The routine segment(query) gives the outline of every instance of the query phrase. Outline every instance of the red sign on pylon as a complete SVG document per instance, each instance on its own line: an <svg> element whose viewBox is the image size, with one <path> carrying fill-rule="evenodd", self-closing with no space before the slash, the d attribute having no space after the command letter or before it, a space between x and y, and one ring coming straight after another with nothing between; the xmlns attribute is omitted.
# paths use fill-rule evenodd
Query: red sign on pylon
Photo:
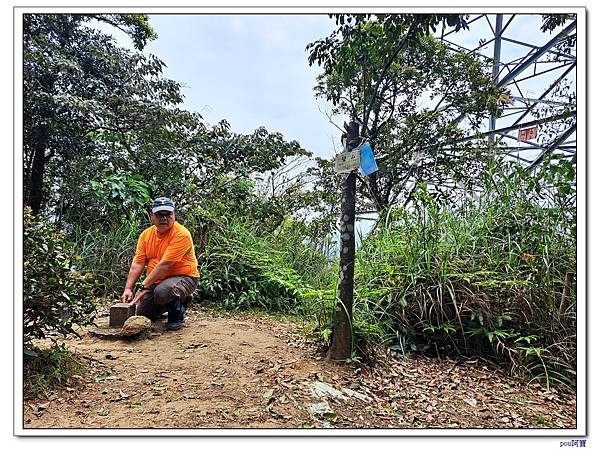
<svg viewBox="0 0 600 450"><path fill-rule="evenodd" d="M535 126L527 128L521 129L519 130L518 135L518 141L526 141L534 139L537 137L537 130L538 128L536 124Z"/></svg>

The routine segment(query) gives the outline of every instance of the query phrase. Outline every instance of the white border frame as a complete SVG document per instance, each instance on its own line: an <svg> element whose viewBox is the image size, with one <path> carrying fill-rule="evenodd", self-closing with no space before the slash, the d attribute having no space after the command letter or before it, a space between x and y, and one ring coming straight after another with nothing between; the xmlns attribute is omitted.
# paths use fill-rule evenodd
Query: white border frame
<svg viewBox="0 0 600 450"><path fill-rule="evenodd" d="M587 172L586 107L587 87L586 8L580 7L436 7L435 13L508 13L530 14L553 13L577 13L577 50L579 61L576 69L579 125L577 130L578 154L577 189L579 194L578 200L577 281L578 300L584 299L585 308L578 308L577 339L577 429L482 429L330 429L150 429L27 429L23 427L22 327L22 258L23 254L22 177L22 88L22 19L22 15L28 13L105 13L186 14L280 14L284 15L325 14L332 12L373 13L432 13L432 7L387 7L296 6L281 7L266 6L174 7L149 6L103 7L70 5L66 1L64 6L43 7L27 6L15 6L13 10L14 90L14 188L14 215L15 219L14 238L14 346L13 350L14 372L14 399L13 432L19 436L322 436L394 436L501 437L528 436L574 438L586 437L587 431L587 312L587 231L586 226L587 210Z"/></svg>

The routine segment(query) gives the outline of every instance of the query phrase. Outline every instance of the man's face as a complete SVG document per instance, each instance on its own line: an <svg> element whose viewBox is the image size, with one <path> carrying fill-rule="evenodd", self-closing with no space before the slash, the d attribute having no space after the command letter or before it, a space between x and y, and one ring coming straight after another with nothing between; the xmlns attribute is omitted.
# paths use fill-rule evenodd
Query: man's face
<svg viewBox="0 0 600 450"><path fill-rule="evenodd" d="M151 214L152 223L155 225L160 233L163 233L167 231L173 226L175 219L175 213L166 211L160 211Z"/></svg>

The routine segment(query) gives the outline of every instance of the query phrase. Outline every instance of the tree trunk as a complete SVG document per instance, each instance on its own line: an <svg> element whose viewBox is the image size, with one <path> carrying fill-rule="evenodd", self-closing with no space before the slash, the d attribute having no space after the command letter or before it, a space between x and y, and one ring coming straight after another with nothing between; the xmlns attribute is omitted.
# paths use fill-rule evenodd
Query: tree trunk
<svg viewBox="0 0 600 450"><path fill-rule="evenodd" d="M333 361L344 361L351 357L352 351L352 324L353 290L355 250L355 213L357 172L350 172L344 182L341 205L340 235L340 277L338 287L338 295L334 309L334 325L332 341L326 358ZM358 125L355 121L346 128L347 132L346 151L352 150L358 143Z"/></svg>
<svg viewBox="0 0 600 450"><path fill-rule="evenodd" d="M32 144L34 150L34 154L29 183L29 192L27 192L25 196L27 205L31 207L33 215L36 215L40 212L42 203L43 183L43 179L45 168L45 152L49 134L48 128L44 126L35 135L35 140Z"/></svg>
<svg viewBox="0 0 600 450"><path fill-rule="evenodd" d="M32 128L29 145L33 152L29 183L29 192L24 192L25 204L31 207L33 214L37 215L41 210L43 199L43 181L46 163L47 163L46 150L49 146L49 142L52 129L50 125L54 119L56 106L53 102L42 105L39 115L36 122L32 116L24 117L24 121L34 122L29 124ZM39 77L38 81L42 91L52 97L57 77L57 74L47 73ZM23 184L27 187L27 182Z"/></svg>
<svg viewBox="0 0 600 450"><path fill-rule="evenodd" d="M354 266L355 252L355 235L354 231L355 215L356 173L352 172L347 177L345 181L342 196L340 228L341 235L340 242L340 271L338 289L338 296L334 310L334 331L331 346L326 357L331 360L346 360L351 356L352 348L352 322Z"/></svg>
<svg viewBox="0 0 600 450"><path fill-rule="evenodd" d="M571 292L571 287L574 280L575 273L566 273L561 300L559 307L559 319L563 321L565 314L570 302Z"/></svg>

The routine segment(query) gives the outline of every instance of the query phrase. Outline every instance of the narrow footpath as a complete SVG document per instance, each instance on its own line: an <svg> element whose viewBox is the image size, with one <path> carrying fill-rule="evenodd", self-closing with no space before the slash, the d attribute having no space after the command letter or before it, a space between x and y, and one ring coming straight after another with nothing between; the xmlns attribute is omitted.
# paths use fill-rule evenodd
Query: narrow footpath
<svg viewBox="0 0 600 450"><path fill-rule="evenodd" d="M46 397L24 399L24 428L132 429L143 428L217 429L248 428L465 428L471 429L558 428L576 428L576 396L546 389L538 384L527 384L480 360L455 361L412 356L409 360L390 353L374 368L352 365L338 365L324 361L322 348L302 336L300 325L268 316L221 314L193 307L187 315L184 328L175 332L164 331L164 322L155 322L149 338L130 341L100 338L85 332L81 339L65 340L67 347L80 354L90 367L88 373Z"/></svg>

